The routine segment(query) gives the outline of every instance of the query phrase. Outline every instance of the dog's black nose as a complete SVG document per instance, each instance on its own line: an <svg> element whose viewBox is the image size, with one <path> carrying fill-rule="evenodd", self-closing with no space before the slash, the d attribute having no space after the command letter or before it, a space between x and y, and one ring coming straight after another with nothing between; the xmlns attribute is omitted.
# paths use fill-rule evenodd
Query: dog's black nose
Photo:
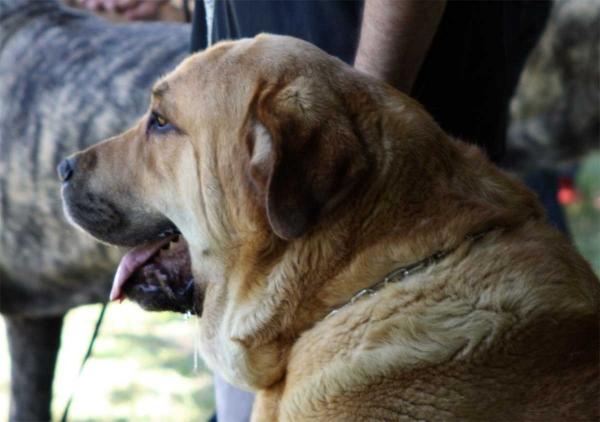
<svg viewBox="0 0 600 422"><path fill-rule="evenodd" d="M69 180L73 176L74 172L75 164L75 158L67 158L60 163L57 168L61 181L65 182Z"/></svg>

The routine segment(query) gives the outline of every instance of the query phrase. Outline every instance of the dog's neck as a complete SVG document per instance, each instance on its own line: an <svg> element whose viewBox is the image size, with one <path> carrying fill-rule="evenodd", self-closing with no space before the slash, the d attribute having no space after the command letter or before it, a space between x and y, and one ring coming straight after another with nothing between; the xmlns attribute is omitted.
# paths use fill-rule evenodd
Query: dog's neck
<svg viewBox="0 0 600 422"><path fill-rule="evenodd" d="M455 251L455 248L448 250L438 251L417 262L398 268L388 274L381 280L369 287L361 290L357 293L346 303L328 313L325 319L332 317L341 310L350 306L362 298L375 295L379 290L392 283L400 283L416 273L424 271L431 266L442 260ZM463 240L474 243L496 228L496 226L481 232L468 235Z"/></svg>

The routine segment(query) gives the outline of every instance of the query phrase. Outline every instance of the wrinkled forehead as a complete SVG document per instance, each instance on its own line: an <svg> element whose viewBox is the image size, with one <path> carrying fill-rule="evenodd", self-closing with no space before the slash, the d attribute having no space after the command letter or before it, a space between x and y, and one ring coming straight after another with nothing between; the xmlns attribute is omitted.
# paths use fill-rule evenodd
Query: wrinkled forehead
<svg viewBox="0 0 600 422"><path fill-rule="evenodd" d="M172 72L159 80L152 89L152 106L175 104L177 109L184 114L186 110L192 112L200 110L204 113L222 113L226 110L230 113L244 103L244 96L253 89L254 82L260 73L253 64L246 51L252 45L253 39L221 43L206 51L194 54L187 58Z"/></svg>
<svg viewBox="0 0 600 422"><path fill-rule="evenodd" d="M153 88L153 97L165 98L166 94L179 94L192 91L196 88L203 88L204 91L221 85L233 76L238 72L240 77L245 73L239 71L238 66L233 62L233 58L231 52L236 43L226 43L204 52L197 53L190 56L182 62L170 73L158 81Z"/></svg>
<svg viewBox="0 0 600 422"><path fill-rule="evenodd" d="M244 88L244 82L260 80L276 83L287 77L293 78L301 73L314 73L320 69L326 69L339 68L339 60L334 59L313 45L304 41L290 37L265 34L252 38L222 42L202 52L194 54L187 58L171 73L157 83L155 89L166 83L169 87L180 86L182 90L190 91L191 87L200 88L204 91L210 90L229 89L239 87Z"/></svg>
<svg viewBox="0 0 600 422"><path fill-rule="evenodd" d="M318 75L323 78L334 69L343 70L341 63L307 42L290 37L270 35L260 35L254 38L222 42L207 50L190 56L181 63L175 70L154 85L152 103L177 103L177 109L185 109L200 112L206 117L212 116L221 117L225 114L232 118L243 117L247 106L256 88L265 84L284 84L303 74Z"/></svg>

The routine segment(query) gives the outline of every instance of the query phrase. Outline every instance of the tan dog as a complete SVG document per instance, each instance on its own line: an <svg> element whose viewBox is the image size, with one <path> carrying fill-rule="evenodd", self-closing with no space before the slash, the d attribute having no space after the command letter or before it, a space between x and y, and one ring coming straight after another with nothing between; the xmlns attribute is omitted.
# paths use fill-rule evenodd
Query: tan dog
<svg viewBox="0 0 600 422"><path fill-rule="evenodd" d="M255 421L296 420L366 421L379 420L598 420L599 282L586 262L564 238L546 224L534 195L517 181L492 166L478 149L448 137L419 105L406 96L363 75L307 43L293 38L266 35L222 44L192 56L155 86L150 111L133 130L75 155L61 164L65 210L74 222L104 242L139 246L121 262L112 298L120 297L122 284L144 262L173 237L163 235L179 230L187 240L197 294L196 312L201 312L201 353L207 363L235 385L258 392L253 414ZM378 290L342 307L360 292L376 285ZM378 284L393 272L391 282Z"/></svg>

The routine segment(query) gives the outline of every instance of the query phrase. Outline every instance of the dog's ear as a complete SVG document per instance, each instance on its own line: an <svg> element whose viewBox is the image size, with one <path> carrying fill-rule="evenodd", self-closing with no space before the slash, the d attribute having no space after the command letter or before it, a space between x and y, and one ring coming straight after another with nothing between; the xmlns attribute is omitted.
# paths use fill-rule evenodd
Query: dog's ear
<svg viewBox="0 0 600 422"><path fill-rule="evenodd" d="M302 76L287 84L268 86L264 84L258 88L251 103L246 128L246 144L250 157L250 179L264 194L269 223L276 234L284 239L293 239L302 236L322 217L336 207L354 187L367 168L367 158L355 124L351 119L343 103L323 84Z"/></svg>

